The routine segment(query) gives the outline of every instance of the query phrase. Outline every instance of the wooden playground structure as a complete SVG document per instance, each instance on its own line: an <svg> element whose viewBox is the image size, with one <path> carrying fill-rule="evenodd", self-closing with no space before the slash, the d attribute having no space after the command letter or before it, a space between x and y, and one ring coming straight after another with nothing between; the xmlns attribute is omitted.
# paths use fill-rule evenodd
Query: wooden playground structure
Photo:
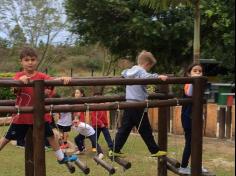
<svg viewBox="0 0 236 176"><path fill-rule="evenodd" d="M85 112L89 105L89 110L93 111L102 110L112 110L134 108L149 108L158 107L159 109L158 122L158 144L162 150L168 151L167 146L168 141L167 122L166 118L170 115L169 110L170 106L186 105L192 103L193 105L192 128L194 129L194 133L192 133L191 160L191 176L209 175L213 175L209 173L201 173L202 167L203 129L203 110L204 98L203 98L205 86L207 82L207 77L188 78L186 77L170 77L167 81L162 81L156 78L146 79L127 79L115 77L109 78L86 78L74 79L67 85L63 85L62 81L54 80L40 80L32 81L26 85L20 82L7 79L0 79L0 87L33 87L34 91L34 105L29 107L17 107L11 102L0 103L0 113L34 113L34 120L33 131L29 130L26 137L25 156L25 176L46 176L44 141L44 122L43 118L45 113L50 112ZM89 97L77 99L73 98L45 99L44 96L44 90L45 86L95 86L118 85L151 85L161 84L161 94L150 96L148 101L138 102L124 102L124 97L117 96ZM168 94L168 84L185 84L189 83L193 84L193 94L192 98L174 98ZM167 176L167 169L178 175L180 175L177 168L179 163L167 157L162 157L158 159L158 176ZM89 173L89 168L79 161L75 164L85 173ZM131 163L116 158L117 162L125 168L127 169L131 167ZM112 175L116 172L107 165L101 161L97 162ZM71 172L73 172L73 168L70 162L67 166ZM95 103L110 102L105 104L97 104ZM96 162L97 158L93 158Z"/></svg>

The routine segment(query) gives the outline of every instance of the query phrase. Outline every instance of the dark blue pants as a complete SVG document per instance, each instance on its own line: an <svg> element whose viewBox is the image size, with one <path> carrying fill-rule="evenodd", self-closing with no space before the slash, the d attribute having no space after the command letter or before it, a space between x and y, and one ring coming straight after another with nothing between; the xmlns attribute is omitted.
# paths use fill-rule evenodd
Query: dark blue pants
<svg viewBox="0 0 236 176"><path fill-rule="evenodd" d="M113 143L109 132L108 128L104 127L105 128L98 128L96 129L95 127L95 129L97 133L97 142L99 138L99 137L101 133L102 132L109 148L111 150L113 150Z"/></svg>
<svg viewBox="0 0 236 176"><path fill-rule="evenodd" d="M185 137L185 145L182 158L182 162L181 167L187 167L189 163L189 159L191 155L191 136L192 134L191 129L184 129Z"/></svg>
<svg viewBox="0 0 236 176"><path fill-rule="evenodd" d="M128 109L124 111L124 115L122 119L122 123L120 128L119 128L115 138L115 152L120 152L127 140L130 133L134 126L135 127L138 129L144 110L145 109L141 109L136 108L132 109ZM156 143L153 136L151 126L149 121L147 112L145 112L144 115L140 128L138 132L139 132L143 140L148 148L150 152L150 153L154 154L158 152L159 151L159 147Z"/></svg>
<svg viewBox="0 0 236 176"><path fill-rule="evenodd" d="M84 147L85 148L84 144L85 136L80 134L76 136L74 140L76 144L77 145L79 150L82 151L83 151ZM90 139L93 149L94 148L96 148L96 136L95 134L87 137ZM101 148L99 144L97 142L97 153L103 153Z"/></svg>

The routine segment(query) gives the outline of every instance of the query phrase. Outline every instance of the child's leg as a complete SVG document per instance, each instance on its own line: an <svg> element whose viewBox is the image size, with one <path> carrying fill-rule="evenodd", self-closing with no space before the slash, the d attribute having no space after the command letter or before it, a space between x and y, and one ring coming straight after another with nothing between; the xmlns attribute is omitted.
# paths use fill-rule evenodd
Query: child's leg
<svg viewBox="0 0 236 176"><path fill-rule="evenodd" d="M100 154L98 153L103 153L101 148L99 144L98 144L96 139L96 135L95 134L90 136L89 137L89 138L91 142L92 146L94 146L94 149L97 145L97 153ZM96 145L96 143L97 143L97 144Z"/></svg>
<svg viewBox="0 0 236 176"><path fill-rule="evenodd" d="M140 122L143 114L143 110L140 111L136 111L136 116L133 116L136 124L136 128L138 129L139 126L139 133L144 141L150 152L150 153L154 154L158 152L159 150L159 148L154 139L154 137L152 133L152 129L148 118L148 114L146 113L144 113L144 117L143 117L141 125L140 124Z"/></svg>
<svg viewBox="0 0 236 176"><path fill-rule="evenodd" d="M181 167L183 167L184 168L188 166L189 160L191 153L191 129L184 129L185 133L185 145L182 158L182 162Z"/></svg>
<svg viewBox="0 0 236 176"><path fill-rule="evenodd" d="M85 149L84 142L85 136L84 136L80 134L76 136L74 140L79 150L79 151L83 151Z"/></svg>
<svg viewBox="0 0 236 176"><path fill-rule="evenodd" d="M50 145L55 153L57 160L62 161L64 158L64 154L60 148L58 140L54 135L53 131L48 122L46 122L45 125L45 135Z"/></svg>
<svg viewBox="0 0 236 176"><path fill-rule="evenodd" d="M4 137L3 136L0 140L0 151L11 141L9 140Z"/></svg>
<svg viewBox="0 0 236 176"><path fill-rule="evenodd" d="M11 140L15 140L19 139L21 140L25 138L27 132L29 127L30 127L30 125L18 124L11 124L11 125L8 130L6 134L0 141L0 152L10 141Z"/></svg>
<svg viewBox="0 0 236 176"><path fill-rule="evenodd" d="M110 150L113 150L113 143L109 132L108 128L102 128L102 131L105 139L107 143Z"/></svg>
<svg viewBox="0 0 236 176"><path fill-rule="evenodd" d="M102 128L97 128L96 130L96 127L94 127L95 131L97 134L97 142L100 136L100 134L102 130Z"/></svg>
<svg viewBox="0 0 236 176"><path fill-rule="evenodd" d="M124 111L124 115L122 119L122 124L120 128L119 128L115 138L115 143L114 141L115 147L115 152L120 152L120 151L123 147L126 142L131 131L134 125L131 120L130 115L131 117L132 113L129 109Z"/></svg>

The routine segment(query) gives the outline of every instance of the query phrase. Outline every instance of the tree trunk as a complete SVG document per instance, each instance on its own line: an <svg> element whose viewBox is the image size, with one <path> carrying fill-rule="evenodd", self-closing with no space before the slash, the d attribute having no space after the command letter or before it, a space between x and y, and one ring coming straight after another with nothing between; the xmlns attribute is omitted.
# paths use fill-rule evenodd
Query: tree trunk
<svg viewBox="0 0 236 176"><path fill-rule="evenodd" d="M200 0L195 0L194 3L195 8L194 13L194 38L193 55L193 62L196 63L200 63Z"/></svg>

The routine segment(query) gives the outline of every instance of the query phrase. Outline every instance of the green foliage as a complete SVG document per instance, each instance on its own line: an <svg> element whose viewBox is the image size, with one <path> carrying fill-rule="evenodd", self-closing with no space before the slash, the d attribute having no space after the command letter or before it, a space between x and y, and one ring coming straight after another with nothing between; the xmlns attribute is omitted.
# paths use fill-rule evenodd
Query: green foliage
<svg viewBox="0 0 236 176"><path fill-rule="evenodd" d="M0 49L3 48L7 49L5 48L9 47L10 43L11 42L6 39L2 39L4 38L0 37Z"/></svg>
<svg viewBox="0 0 236 176"><path fill-rule="evenodd" d="M85 43L92 43L99 42L110 50L112 54L116 55L119 57L126 57L135 60L137 53L144 49L151 51L158 59L159 65L163 65L158 69L161 71L170 72L172 67L182 63L191 60L193 28L192 21L193 21L191 8L177 8L170 11L164 11L157 13L145 7L140 6L138 0L125 0L117 1L103 0L99 1L91 0L86 1L80 0L66 0L66 10L68 17L73 24L71 31L79 35L81 41Z"/></svg>
<svg viewBox="0 0 236 176"><path fill-rule="evenodd" d="M151 51L158 59L158 66L153 69L159 72L172 73L177 74L181 67L189 64L193 59L193 28L194 17L193 6L184 7L184 5L176 6L180 1L168 1L142 0L147 3L152 1L151 7L157 3L161 6L161 2L165 3L169 8L165 10L160 10L156 11L148 7L139 5L141 0L122 0L118 1L104 0L99 1L93 0L84 1L82 0L66 0L66 11L69 19L73 25L71 29L74 33L78 35L81 42L86 44L99 42L104 46L109 49L111 53L121 57L125 57L134 61L138 52L144 49ZM220 0L210 1L202 0L201 5L201 58L221 60L228 68L233 69L235 64L234 59L234 38L235 34L234 29L234 0L229 0L225 2ZM192 1L181 1L186 3Z"/></svg>
<svg viewBox="0 0 236 176"><path fill-rule="evenodd" d="M11 88L7 87L0 87L0 100L2 100L15 99L15 96L11 90ZM14 73L0 73L0 78L11 78L14 76ZM1 79L0 80L1 82Z"/></svg>
<svg viewBox="0 0 236 176"><path fill-rule="evenodd" d="M19 25L16 25L13 30L12 30L10 34L10 38L11 38L13 42L13 46L15 46L22 47L26 42L26 38L24 33L22 29Z"/></svg>
<svg viewBox="0 0 236 176"><path fill-rule="evenodd" d="M224 74L230 79L233 80L234 76L232 72L235 68L235 49L234 51L235 45L235 0L230 0L224 1L216 0L214 1L202 1L202 23L203 27L202 32L202 44L203 52L202 54L204 58L210 58L219 60L223 65L225 67L232 71ZM225 80L225 77L222 79Z"/></svg>

